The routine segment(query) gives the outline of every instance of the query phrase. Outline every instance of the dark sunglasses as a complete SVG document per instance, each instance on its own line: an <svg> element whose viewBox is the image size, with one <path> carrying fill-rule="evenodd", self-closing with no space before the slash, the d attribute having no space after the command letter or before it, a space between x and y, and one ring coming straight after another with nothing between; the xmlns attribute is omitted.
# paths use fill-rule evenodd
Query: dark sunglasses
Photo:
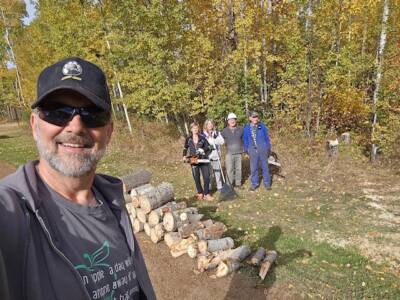
<svg viewBox="0 0 400 300"><path fill-rule="evenodd" d="M106 125L110 120L111 116L110 112L105 111L100 109L96 107L81 107L61 106L56 107L38 107L39 117L43 120L51 124L62 127L66 126L73 118L74 116L79 114L80 118L87 128L93 128L102 127Z"/></svg>

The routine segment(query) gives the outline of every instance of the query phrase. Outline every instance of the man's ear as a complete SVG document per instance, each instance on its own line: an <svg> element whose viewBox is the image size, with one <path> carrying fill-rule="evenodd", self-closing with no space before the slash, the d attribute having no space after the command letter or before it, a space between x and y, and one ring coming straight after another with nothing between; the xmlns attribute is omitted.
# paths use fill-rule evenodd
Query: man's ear
<svg viewBox="0 0 400 300"><path fill-rule="evenodd" d="M36 142L37 138L37 124L38 126L37 121L38 123L37 119L37 116L33 111L30 116L30 124L32 132L33 137Z"/></svg>
<svg viewBox="0 0 400 300"><path fill-rule="evenodd" d="M108 127L108 131L107 133L108 137L107 144L110 142L112 135L112 134L114 130L114 126L113 121L110 121L110 123Z"/></svg>

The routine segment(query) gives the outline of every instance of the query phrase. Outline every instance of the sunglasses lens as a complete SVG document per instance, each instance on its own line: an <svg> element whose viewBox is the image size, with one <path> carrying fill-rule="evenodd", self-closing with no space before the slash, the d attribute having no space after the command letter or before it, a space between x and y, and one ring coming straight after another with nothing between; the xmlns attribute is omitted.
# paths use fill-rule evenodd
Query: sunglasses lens
<svg viewBox="0 0 400 300"><path fill-rule="evenodd" d="M45 121L51 124L59 126L65 126L72 118L72 116L74 112L74 108L70 107L61 107L57 108L46 108L40 109L39 113L39 117Z"/></svg>
<svg viewBox="0 0 400 300"><path fill-rule="evenodd" d="M106 125L109 121L111 116L110 113L96 108L81 108L80 111L80 115L83 122L86 126L86 127L91 128L102 127Z"/></svg>
<svg viewBox="0 0 400 300"><path fill-rule="evenodd" d="M62 127L67 125L72 119L75 114L79 113L82 121L86 127L91 128L104 127L109 121L111 116L110 113L96 108L92 107L75 108L67 106L55 108L41 108L39 111L39 117L43 120L51 124Z"/></svg>

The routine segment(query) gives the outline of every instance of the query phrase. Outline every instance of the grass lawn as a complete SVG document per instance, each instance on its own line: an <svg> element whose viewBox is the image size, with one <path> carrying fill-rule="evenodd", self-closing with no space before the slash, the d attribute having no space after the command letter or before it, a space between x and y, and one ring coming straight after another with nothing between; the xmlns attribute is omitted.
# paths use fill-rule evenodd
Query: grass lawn
<svg viewBox="0 0 400 300"><path fill-rule="evenodd" d="M180 162L181 147L177 139L169 142L163 134L153 135L148 131L128 138L122 132L117 133L104 160L100 164L98 171L118 176L140 168L150 169L154 175L153 183L168 181L174 185L177 198L200 207L201 212L214 219L223 221L229 228L228 235L233 237L237 244L247 243L255 249L259 246L277 250L279 254L278 261L264 282L260 282L255 269L248 267L241 270L253 278L256 285L285 289L292 298L323 299L400 299L400 260L399 211L400 189L398 189L399 176L393 175L390 170L383 170L371 167L358 156L357 148L348 147L338 160L334 161L317 154L319 150L318 146L296 148L273 138L284 167L286 179L276 178L271 192L261 188L252 194L245 189L238 191L240 198L234 201L218 203L198 203L193 199L194 188L189 166ZM0 127L0 159L16 166L37 157L34 142L26 128ZM301 156L295 154L302 151Z"/></svg>

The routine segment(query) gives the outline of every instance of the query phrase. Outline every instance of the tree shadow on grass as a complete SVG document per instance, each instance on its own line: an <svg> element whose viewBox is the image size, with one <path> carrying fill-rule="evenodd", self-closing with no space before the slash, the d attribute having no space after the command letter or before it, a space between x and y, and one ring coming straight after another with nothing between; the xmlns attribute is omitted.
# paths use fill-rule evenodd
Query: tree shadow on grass
<svg viewBox="0 0 400 300"><path fill-rule="evenodd" d="M312 255L311 251L304 249L299 249L292 252L284 253L277 250L277 246L276 244L282 234L282 229L278 226L272 226L265 235L256 241L255 244L258 247L263 247L267 250L274 250L278 252L278 257L276 261L272 266L264 280L262 280L258 277L259 267L255 267L245 266L240 273L233 273L229 290L225 297L226 300L231 299L244 299L251 298L252 300L269 298L268 296L279 298L289 296L283 291L282 293L275 295L269 295L269 291L274 285L277 279L276 274L276 269L282 266L289 265L292 261L302 257L308 257Z"/></svg>
<svg viewBox="0 0 400 300"><path fill-rule="evenodd" d="M12 138L12 136L6 135L0 135L0 139L7 139Z"/></svg>

